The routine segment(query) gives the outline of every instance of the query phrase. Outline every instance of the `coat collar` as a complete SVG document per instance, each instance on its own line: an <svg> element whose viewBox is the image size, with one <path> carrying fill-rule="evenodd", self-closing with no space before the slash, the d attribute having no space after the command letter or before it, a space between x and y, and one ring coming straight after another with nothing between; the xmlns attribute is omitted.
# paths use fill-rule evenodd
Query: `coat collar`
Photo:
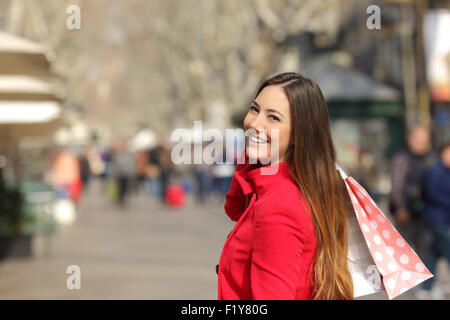
<svg viewBox="0 0 450 320"><path fill-rule="evenodd" d="M285 161L274 164L271 164L263 166L260 164L250 164L244 148L243 156L244 155L246 165L235 172L235 177L240 185L244 195L247 195L254 192L259 196L269 189L283 181L292 180L292 177L289 168L289 161Z"/></svg>

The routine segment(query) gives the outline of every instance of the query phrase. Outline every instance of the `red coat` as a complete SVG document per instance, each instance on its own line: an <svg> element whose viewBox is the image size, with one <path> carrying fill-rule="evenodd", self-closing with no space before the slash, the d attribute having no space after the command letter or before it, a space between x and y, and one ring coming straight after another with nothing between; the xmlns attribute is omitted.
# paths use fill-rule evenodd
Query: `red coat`
<svg viewBox="0 0 450 320"><path fill-rule="evenodd" d="M294 182L289 172L289 161L279 163L278 172L274 175L264 175L256 165L241 164L236 167L230 189L226 196L225 211L232 220L237 222L224 245L218 266L218 300L242 300L312 299L312 283L311 278L313 267L313 258L316 242L313 220L306 200ZM246 209L247 199L250 203ZM245 156L247 164L249 159Z"/></svg>

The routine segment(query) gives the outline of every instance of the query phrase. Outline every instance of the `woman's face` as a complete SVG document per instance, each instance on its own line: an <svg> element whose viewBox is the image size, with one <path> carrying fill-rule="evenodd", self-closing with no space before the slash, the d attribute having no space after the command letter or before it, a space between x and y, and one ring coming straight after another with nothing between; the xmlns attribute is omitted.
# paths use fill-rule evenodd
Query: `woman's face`
<svg viewBox="0 0 450 320"><path fill-rule="evenodd" d="M263 89L252 103L244 120L244 129L246 133L246 153L250 160L267 161L270 157L272 165L274 163L285 161L285 156L289 146L289 142L291 126L290 113L290 107L288 99L282 88L276 85L270 85ZM267 162L262 163L267 164Z"/></svg>

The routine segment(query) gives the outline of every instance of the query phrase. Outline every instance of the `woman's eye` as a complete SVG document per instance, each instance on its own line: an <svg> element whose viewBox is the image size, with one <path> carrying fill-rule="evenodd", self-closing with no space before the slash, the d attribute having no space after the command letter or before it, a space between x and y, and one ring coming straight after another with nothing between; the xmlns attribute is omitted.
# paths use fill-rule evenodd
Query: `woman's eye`
<svg viewBox="0 0 450 320"><path fill-rule="evenodd" d="M258 109L256 107L252 106L251 105L249 109L251 110L255 110L254 111L258 112Z"/></svg>
<svg viewBox="0 0 450 320"><path fill-rule="evenodd" d="M273 115L269 115L269 118L270 116L273 120L277 121L279 121L281 120L277 117Z"/></svg>

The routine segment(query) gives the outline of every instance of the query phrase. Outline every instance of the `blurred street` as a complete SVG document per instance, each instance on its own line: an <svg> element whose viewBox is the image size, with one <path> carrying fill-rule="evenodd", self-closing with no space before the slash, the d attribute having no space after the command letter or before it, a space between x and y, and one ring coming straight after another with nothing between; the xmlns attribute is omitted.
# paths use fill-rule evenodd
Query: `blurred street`
<svg viewBox="0 0 450 320"><path fill-rule="evenodd" d="M356 295L379 285L377 274L383 275L389 297L427 300L450 299L450 40L450 0L348 0L345 6L337 0L256 0L240 1L198 0L192 1L48 0L2 0L0 4L0 299L218 299L216 267L224 244L235 223L224 212L226 193L231 192L239 158L245 147L257 146L294 163L290 175L313 209L318 239L317 253L326 253L321 270L338 275L337 266L345 266L344 246L345 232L341 200L331 170L336 164L359 185L348 191L358 218L353 229L360 238L349 246L347 258L361 270L351 273ZM318 288L326 283L331 294L316 297L352 298L349 274L334 279L337 285L330 285L328 277L314 279ZM236 208L236 216L242 213L245 187L235 189L237 197L228 196L227 208ZM281 280L285 263L280 263L271 273ZM81 288L68 287L79 269ZM413 284L428 278L432 272L436 279L409 290ZM250 264L258 261L255 250L245 251ZM268 155L249 151L246 156L260 161ZM255 273L237 273L236 279L256 279ZM359 299L387 299L386 291ZM394 237L387 221L375 209L375 203L395 228ZM266 94L279 86L277 95L266 101ZM275 285L264 283L274 293L282 293ZM223 253L234 260L237 249ZM258 296L253 285L251 295L243 294L238 297ZM277 247L286 249L292 243L288 240ZM279 252L264 245L264 252ZM304 90L312 85L315 95ZM323 242L324 236L339 240ZM259 238L251 233L251 242Z"/></svg>
<svg viewBox="0 0 450 320"><path fill-rule="evenodd" d="M143 194L134 195L129 208L123 211L107 203L101 195L101 185L95 181L79 206L77 221L71 226L61 227L56 235L50 239L50 250L47 246L45 238L37 236L34 242L34 258L26 259L8 259L0 264L0 273L2 277L0 284L0 299L217 299L217 281L215 269L223 243L235 223L228 219L223 210L223 204L218 200L213 200L206 205L200 206L190 200L184 209L170 209ZM66 268L70 265L78 265L81 269L81 290L70 290L66 288ZM441 263L438 285L448 286L450 278L446 271L445 261ZM363 297L362 299L386 299L386 295L382 293ZM413 289L395 299L414 299Z"/></svg>
<svg viewBox="0 0 450 320"><path fill-rule="evenodd" d="M180 210L166 208L154 199L150 199L144 194L135 196L127 209L123 211L106 203L100 195L99 185L93 184L80 205L77 220L73 225L63 228L51 239L51 253L46 257L45 240L41 237L34 240L35 257L30 259L9 259L0 263L0 299L217 299L217 279L215 269L224 242L233 225L223 211L223 205L218 201L213 204L198 206L191 204ZM66 268L70 265L78 265L81 269L81 290L66 289Z"/></svg>

